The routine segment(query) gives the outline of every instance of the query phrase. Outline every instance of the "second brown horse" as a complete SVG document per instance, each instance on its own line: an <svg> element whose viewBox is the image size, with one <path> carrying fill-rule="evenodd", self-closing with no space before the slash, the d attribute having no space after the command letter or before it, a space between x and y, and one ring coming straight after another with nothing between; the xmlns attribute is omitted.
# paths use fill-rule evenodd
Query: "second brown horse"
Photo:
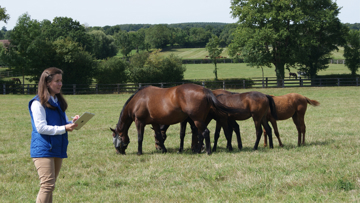
<svg viewBox="0 0 360 203"><path fill-rule="evenodd" d="M268 123L266 116L269 112L273 118L277 118L275 104L271 96L256 91L241 93L234 93L230 92L220 89L216 90L213 90L214 95L216 95L218 100L225 105L237 109L242 110L242 114L236 113L232 113L228 115L228 123L230 128L234 129L237 137L238 144L238 148L241 149L242 147L239 125L236 122L236 120L245 120L252 117L254 122L256 133L256 141L254 147L255 151L258 147L262 132L261 126L263 126L269 136L270 148L273 148L272 136L271 129ZM214 138L214 142L213 151L216 151L217 143L221 126L219 122L216 122L216 128ZM227 148L232 151L231 141L231 137L232 131L228 134L231 136L227 138Z"/></svg>

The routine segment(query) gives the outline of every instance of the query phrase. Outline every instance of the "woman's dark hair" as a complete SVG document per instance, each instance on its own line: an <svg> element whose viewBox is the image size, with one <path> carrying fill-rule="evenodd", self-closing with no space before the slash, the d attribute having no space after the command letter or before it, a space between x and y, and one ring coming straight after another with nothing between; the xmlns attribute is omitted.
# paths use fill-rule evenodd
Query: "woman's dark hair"
<svg viewBox="0 0 360 203"><path fill-rule="evenodd" d="M48 101L50 98L50 92L49 92L47 84L53 80L54 75L59 74L63 75L63 71L62 70L55 67L51 67L46 69L45 69L41 75L40 78L38 85L38 95L40 99L40 103L44 106L48 108L54 109L57 107L53 107ZM63 96L62 93L58 93L60 94L56 94L56 96L59 102L59 104L62 110L64 111L66 110L68 105Z"/></svg>

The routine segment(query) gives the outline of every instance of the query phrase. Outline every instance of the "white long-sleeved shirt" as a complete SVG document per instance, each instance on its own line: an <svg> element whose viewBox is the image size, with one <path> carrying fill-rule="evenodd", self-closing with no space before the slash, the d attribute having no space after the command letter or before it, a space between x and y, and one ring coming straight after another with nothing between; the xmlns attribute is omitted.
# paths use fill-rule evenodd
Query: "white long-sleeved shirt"
<svg viewBox="0 0 360 203"><path fill-rule="evenodd" d="M51 135L56 135L63 134L66 132L65 125L61 126L57 126L47 125L45 108L44 108L38 100L34 100L31 105L31 109L35 126L37 130L40 134ZM58 101L58 99L51 96L51 98L56 104ZM65 112L65 117L68 122L68 118Z"/></svg>

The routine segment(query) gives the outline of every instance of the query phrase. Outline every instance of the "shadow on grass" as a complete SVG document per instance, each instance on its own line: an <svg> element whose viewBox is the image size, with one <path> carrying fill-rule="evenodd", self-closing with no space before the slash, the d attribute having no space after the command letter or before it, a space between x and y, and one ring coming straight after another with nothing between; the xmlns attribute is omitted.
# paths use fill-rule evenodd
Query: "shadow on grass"
<svg viewBox="0 0 360 203"><path fill-rule="evenodd" d="M251 152L260 151L263 153L271 153L272 149L267 146L268 147L265 147L261 145L259 145L258 150L253 150L253 147L244 147L240 150L236 147L238 146L233 146L233 151L229 151L228 149L224 147L218 146L216 151L211 153L238 153ZM282 147L274 145L274 149L277 149L276 148L289 150L294 149L300 149L304 147L321 146L329 145L335 142L335 140L327 140L325 141L321 141L309 142L299 147L298 148L297 144L284 144L284 147ZM184 148L183 152L180 153L178 152L179 148L170 147L168 148L167 149L167 153L174 154L192 155L196 155L200 153L193 152L191 148ZM161 150L156 150L154 146L154 150L150 151L143 151L143 155L159 154L163 154ZM127 152L126 155L137 155L137 151L133 151L131 152ZM206 154L206 151L203 151L199 154Z"/></svg>

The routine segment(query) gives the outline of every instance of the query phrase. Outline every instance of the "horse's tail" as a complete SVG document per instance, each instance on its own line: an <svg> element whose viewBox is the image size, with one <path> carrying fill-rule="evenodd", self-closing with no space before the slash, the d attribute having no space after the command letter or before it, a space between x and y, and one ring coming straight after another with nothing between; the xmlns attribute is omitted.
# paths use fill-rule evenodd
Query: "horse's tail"
<svg viewBox="0 0 360 203"><path fill-rule="evenodd" d="M306 97L305 97L307 101L307 103L308 103L313 106L319 106L320 104L321 103L315 100L312 100Z"/></svg>
<svg viewBox="0 0 360 203"><path fill-rule="evenodd" d="M269 102L270 110L272 117L276 120L278 120L278 117L277 116L275 103L272 96L268 95L265 96L267 97Z"/></svg>
<svg viewBox="0 0 360 203"><path fill-rule="evenodd" d="M223 115L228 114L243 113L243 111L236 108L232 108L225 105L220 102L212 92L211 90L204 88L204 92L206 96L207 99L211 105L212 108L214 113Z"/></svg>

